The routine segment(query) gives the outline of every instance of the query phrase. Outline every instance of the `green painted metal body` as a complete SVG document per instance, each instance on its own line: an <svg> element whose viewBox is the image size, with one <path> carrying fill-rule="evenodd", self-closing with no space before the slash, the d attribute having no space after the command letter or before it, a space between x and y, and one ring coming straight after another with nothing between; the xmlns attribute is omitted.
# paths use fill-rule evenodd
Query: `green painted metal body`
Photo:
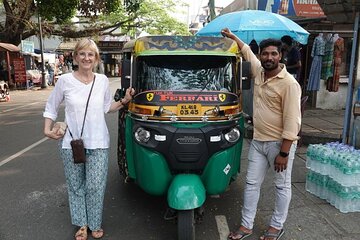
<svg viewBox="0 0 360 240"><path fill-rule="evenodd" d="M197 208L201 206L205 202L206 196L206 191L204 186L201 180L199 175L191 174L177 174L173 179L169 187L167 197L168 203L171 208L178 210L188 210Z"/></svg>
<svg viewBox="0 0 360 240"><path fill-rule="evenodd" d="M225 191L230 182L235 179L240 170L240 162L243 138L243 134L236 145L214 154L210 157L204 170L201 175L191 174L183 174L173 175L163 155L159 153L146 148L138 144L133 137L133 132L132 132L134 121L130 116L126 116L126 156L129 176L146 192L153 195L167 195L169 205L176 209L189 209L199 207L205 200L205 193L210 194L219 194ZM166 123L181 128L198 128L204 126L209 123ZM244 121L242 117L238 122L241 132L244 132Z"/></svg>

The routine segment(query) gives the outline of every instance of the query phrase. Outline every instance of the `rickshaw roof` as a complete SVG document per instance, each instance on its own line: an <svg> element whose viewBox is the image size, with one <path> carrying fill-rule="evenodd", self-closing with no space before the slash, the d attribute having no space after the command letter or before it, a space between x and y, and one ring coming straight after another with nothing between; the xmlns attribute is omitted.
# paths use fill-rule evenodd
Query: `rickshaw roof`
<svg viewBox="0 0 360 240"><path fill-rule="evenodd" d="M228 38L220 37L196 36L148 36L144 37L141 37L135 40L132 40L126 43L123 48L123 52L134 52L138 56L170 55L200 55L235 56L238 51L238 48L236 42Z"/></svg>

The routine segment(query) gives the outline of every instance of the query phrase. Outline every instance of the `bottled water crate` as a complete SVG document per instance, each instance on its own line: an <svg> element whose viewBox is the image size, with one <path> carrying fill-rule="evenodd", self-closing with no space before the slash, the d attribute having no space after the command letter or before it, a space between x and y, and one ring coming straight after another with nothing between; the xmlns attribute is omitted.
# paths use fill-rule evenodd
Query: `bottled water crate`
<svg viewBox="0 0 360 240"><path fill-rule="evenodd" d="M310 144L307 150L307 157L306 166L308 170L306 182L306 190L311 193L323 199L324 199L344 213L351 212L360 212L360 151L353 148L353 147L337 142L322 144Z"/></svg>

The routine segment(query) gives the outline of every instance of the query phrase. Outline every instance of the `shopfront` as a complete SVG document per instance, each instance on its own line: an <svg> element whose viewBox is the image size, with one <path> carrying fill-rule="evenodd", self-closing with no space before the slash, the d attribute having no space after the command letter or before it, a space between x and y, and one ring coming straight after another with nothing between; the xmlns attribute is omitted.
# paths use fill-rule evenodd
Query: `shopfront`
<svg viewBox="0 0 360 240"><path fill-rule="evenodd" d="M6 43L0 43L0 80L2 80L8 83L10 87L13 87L15 82L14 69L14 64L13 60L20 57L20 49L16 46L12 44Z"/></svg>
<svg viewBox="0 0 360 240"><path fill-rule="evenodd" d="M104 36L97 44L99 48L102 62L104 66L104 74L109 77L120 77L121 75L121 56L122 50L124 43L131 39L128 38L130 37L123 37L119 38L115 37L108 37Z"/></svg>

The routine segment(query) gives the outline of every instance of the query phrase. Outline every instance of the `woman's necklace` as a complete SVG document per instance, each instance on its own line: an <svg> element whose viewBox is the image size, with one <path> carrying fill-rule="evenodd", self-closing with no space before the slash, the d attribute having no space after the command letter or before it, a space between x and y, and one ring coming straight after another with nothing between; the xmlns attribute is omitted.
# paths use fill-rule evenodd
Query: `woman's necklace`
<svg viewBox="0 0 360 240"><path fill-rule="evenodd" d="M89 77L91 78L85 77L81 76L83 75L78 74L77 79L78 77L79 81L87 85L91 80L89 80L93 78Z"/></svg>

